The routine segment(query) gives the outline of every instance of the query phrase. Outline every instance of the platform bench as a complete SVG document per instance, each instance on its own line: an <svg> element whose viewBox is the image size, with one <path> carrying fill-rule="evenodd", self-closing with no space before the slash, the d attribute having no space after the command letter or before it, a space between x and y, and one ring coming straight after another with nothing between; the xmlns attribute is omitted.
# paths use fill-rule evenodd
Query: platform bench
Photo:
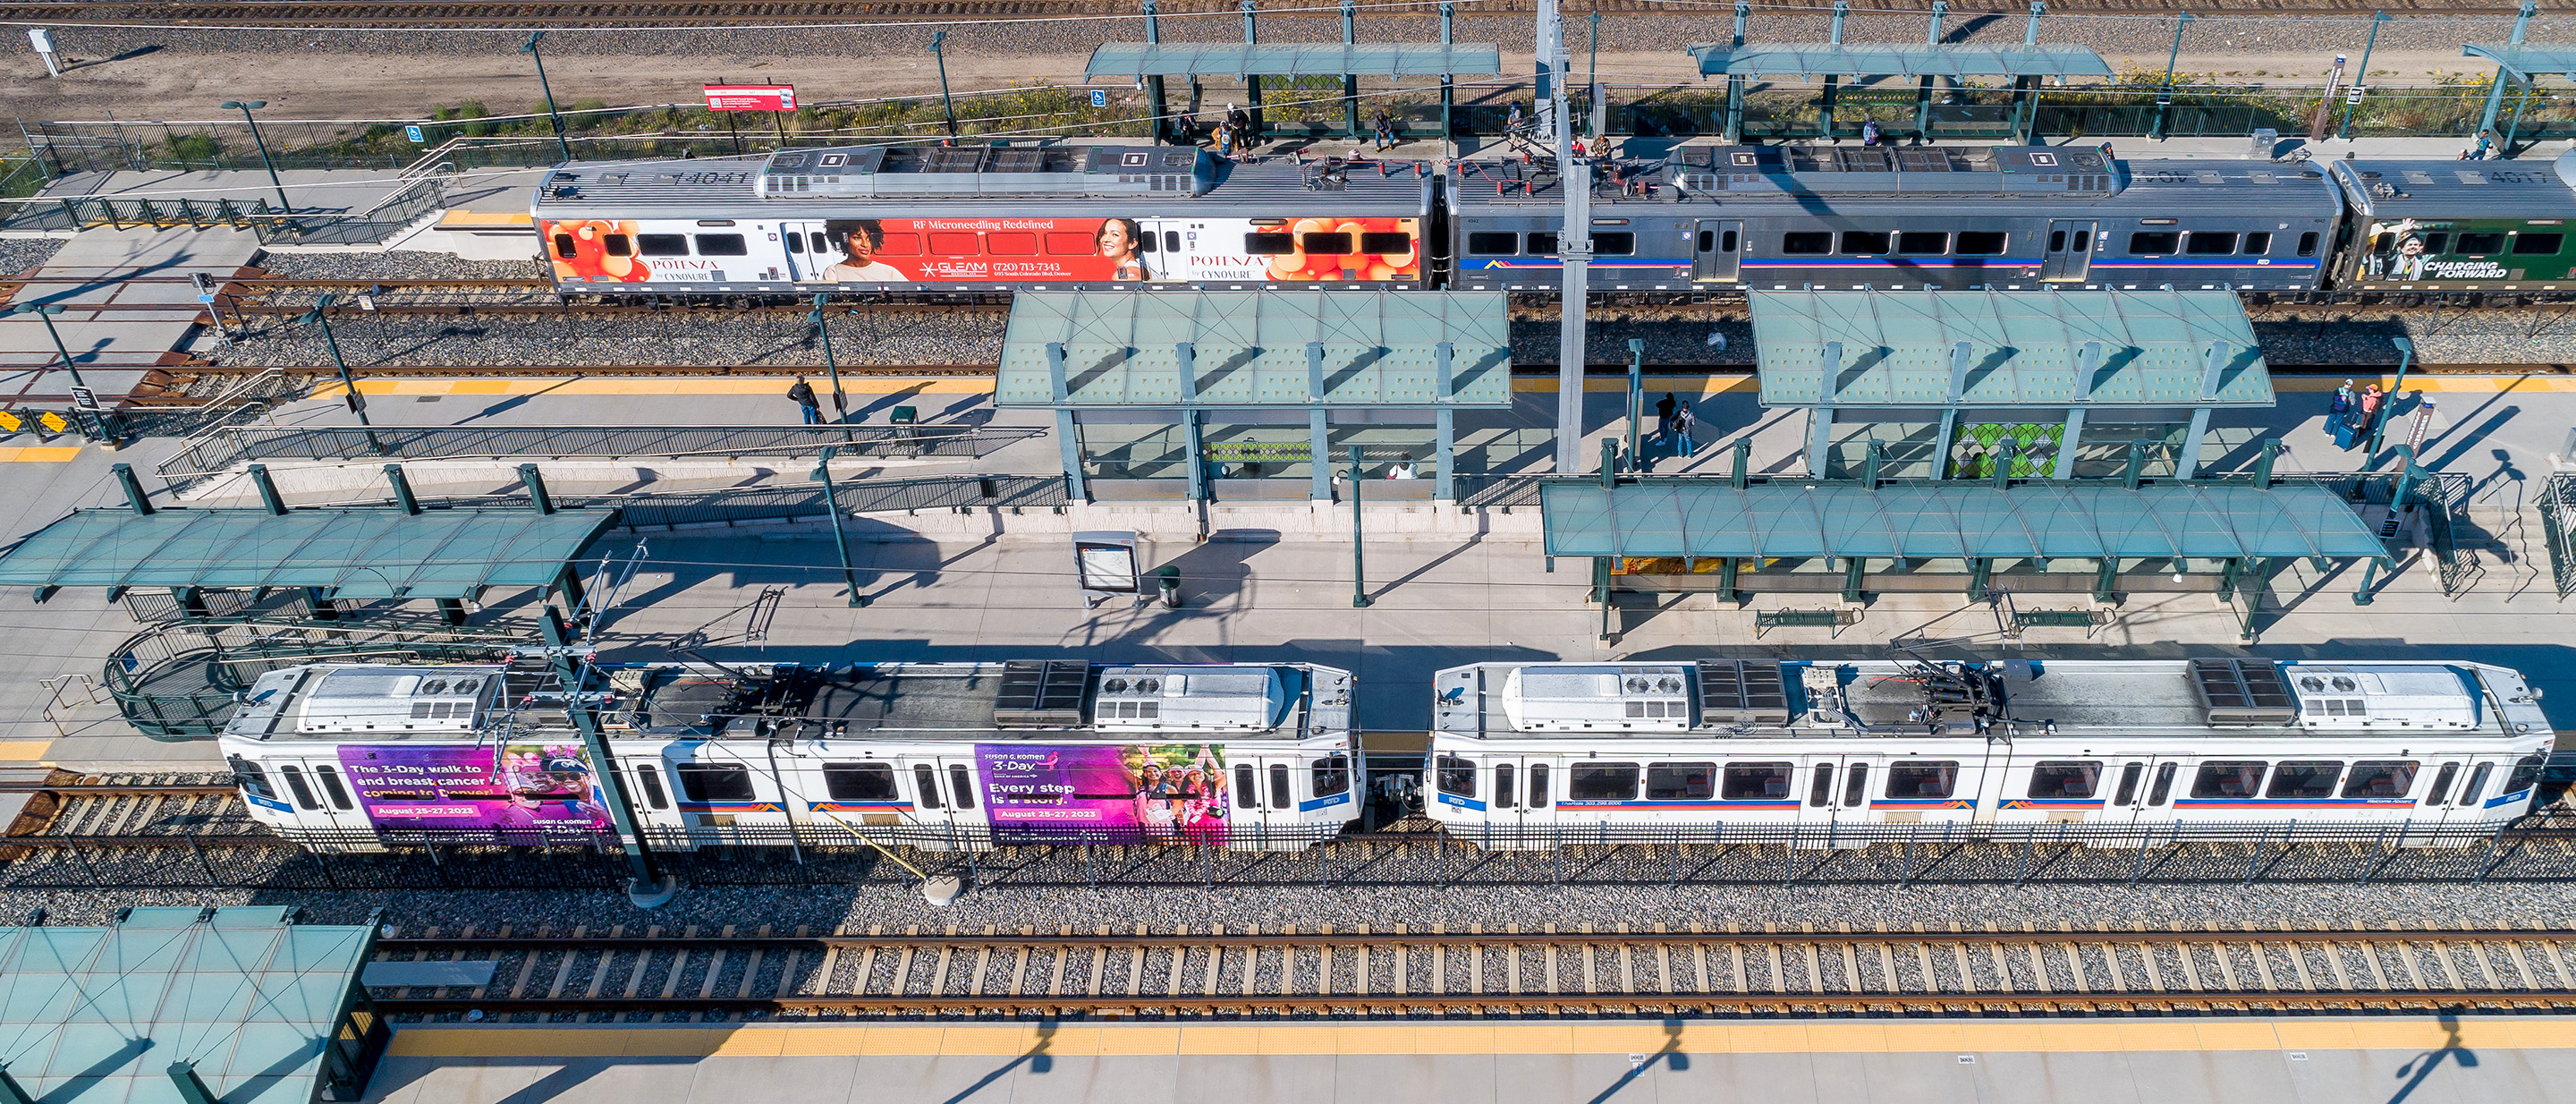
<svg viewBox="0 0 2576 1104"><path fill-rule="evenodd" d="M1858 623L1860 616L1859 611L1838 609L1783 609L1757 611L1755 619L1756 637L1774 627L1826 627L1836 629Z"/></svg>

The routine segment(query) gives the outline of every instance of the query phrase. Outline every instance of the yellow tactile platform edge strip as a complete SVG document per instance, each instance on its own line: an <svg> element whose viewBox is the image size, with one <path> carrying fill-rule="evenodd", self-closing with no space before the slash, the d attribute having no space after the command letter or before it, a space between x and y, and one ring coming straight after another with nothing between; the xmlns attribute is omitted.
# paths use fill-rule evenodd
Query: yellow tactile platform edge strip
<svg viewBox="0 0 2576 1104"><path fill-rule="evenodd" d="M2452 1027L2430 1018L2360 1021L2305 1020L2228 1022L1900 1023L1873 1022L1629 1024L1323 1024L876 1026L834 1024L727 1028L412 1027L399 1030L388 1053L408 1057L559 1057L1006 1056L1040 1051L1055 1055L1391 1055L1725 1053L1988 1053L2300 1050L2426 1050L2458 1045L2478 1049L2551 1049L2576 1047L2576 1021L2462 1019Z"/></svg>
<svg viewBox="0 0 2576 1104"><path fill-rule="evenodd" d="M37 762L42 760L52 741L41 740L0 740L0 762Z"/></svg>
<svg viewBox="0 0 2576 1104"><path fill-rule="evenodd" d="M68 462L76 458L80 450L80 446L0 446L0 462Z"/></svg>
<svg viewBox="0 0 2576 1104"><path fill-rule="evenodd" d="M788 382L778 377L625 377L621 376L493 379L371 379L358 382L361 394L386 396L523 395L600 396L783 395ZM2442 393L2497 393L2509 391L2576 392L2576 376L2409 376L2406 389ZM855 394L987 394L993 389L990 379L950 377L928 378L861 377L843 380L843 391ZM1649 375L1642 382L1647 392L1686 391L1696 394L1754 393L1759 385L1750 372L1685 376ZM2328 392L2341 382L2327 377L2274 377L2274 388L2280 392ZM1554 393L1558 386L1553 378L1527 377L1512 381L1517 393ZM1586 393L1622 393L1627 388L1624 379L1596 376L1585 381ZM312 398L338 397L343 388L328 382L314 390ZM2388 376L2376 378L2384 388L2393 382Z"/></svg>

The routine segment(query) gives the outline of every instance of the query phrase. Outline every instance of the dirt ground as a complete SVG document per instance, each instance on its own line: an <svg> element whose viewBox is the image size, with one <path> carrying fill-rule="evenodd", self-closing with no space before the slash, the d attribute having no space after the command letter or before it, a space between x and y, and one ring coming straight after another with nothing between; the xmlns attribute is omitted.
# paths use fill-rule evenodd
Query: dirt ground
<svg viewBox="0 0 2576 1104"><path fill-rule="evenodd" d="M275 54L152 52L110 60L84 60L60 79L49 79L21 42L19 52L0 57L0 96L20 120L206 120L225 116L215 105L229 98L254 97L268 100L264 120L405 120L418 118L428 106L478 99L497 113L530 110L542 102L533 70L523 56L383 53ZM695 101L699 83L720 80L793 84L808 102L937 92L938 77L928 54L902 51L854 65L848 58L802 59L719 54L676 64L669 56L570 55L547 58L548 76L561 103L600 99L614 106ZM1044 83L1078 84L1088 53L950 54L951 85L959 92ZM2185 72L2242 74L2240 81L2281 83L2314 81L2331 63L2331 54L2308 61L2284 54L2184 55L2179 66ZM1624 82L1695 79L1691 58L1678 52L1601 54L1601 71ZM2381 83L2468 66L2457 54L2379 52L2372 66ZM1515 75L1531 71L1529 55L1505 53L1504 68ZM2156 58L2108 58L2114 66L2164 64Z"/></svg>

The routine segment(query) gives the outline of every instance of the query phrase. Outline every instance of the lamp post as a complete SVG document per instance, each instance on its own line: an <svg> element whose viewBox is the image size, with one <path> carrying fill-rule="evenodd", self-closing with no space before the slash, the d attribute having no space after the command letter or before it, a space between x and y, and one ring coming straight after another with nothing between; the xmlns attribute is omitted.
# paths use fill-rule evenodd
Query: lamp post
<svg viewBox="0 0 2576 1104"><path fill-rule="evenodd" d="M372 451L383 452L382 445L372 431L372 423L366 410L366 405L355 384L328 320L327 311L337 297L333 294L324 294L312 310L296 319L296 324L319 324L344 389L344 401L366 429L366 437Z"/></svg>
<svg viewBox="0 0 2576 1104"><path fill-rule="evenodd" d="M11 308L9 314L32 314L43 324L72 380L73 386L86 390L87 386L80 374L74 360L53 321L53 316L60 314L65 308L60 304L27 303ZM90 420L82 416L82 407L75 402L73 409L73 421L85 438L94 440L105 436L104 432L93 430ZM99 429L103 431L105 421L102 417Z"/></svg>
<svg viewBox="0 0 2576 1104"><path fill-rule="evenodd" d="M845 395L837 370L837 363L828 332L825 310L829 297L828 293L816 293L812 299L813 307L808 319L816 328L818 342L821 346L831 381L836 412L836 421L846 428L848 421Z"/></svg>
<svg viewBox="0 0 2576 1104"><path fill-rule="evenodd" d="M2376 456L2382 444L2385 426L2391 415L2396 397L2414 357L2415 349L2410 339L2396 336L2390 340L2401 354L2401 361L2396 374L2378 409L2372 416L2371 429L2365 454L2365 468L2375 463Z"/></svg>
<svg viewBox="0 0 2576 1104"><path fill-rule="evenodd" d="M811 474L811 479L822 483L826 492L826 509L831 521L837 549L848 593L848 604L854 608L868 605L858 586L834 486L829 470L829 464L837 456L838 446L828 446L822 450L816 469Z"/></svg>
<svg viewBox="0 0 2576 1104"><path fill-rule="evenodd" d="M292 209L252 112L267 105L264 100L237 101L228 99L218 106L223 109L236 109L242 111L264 165L280 200L281 213L292 215Z"/></svg>
<svg viewBox="0 0 2576 1104"><path fill-rule="evenodd" d="M566 136L566 129L557 107L543 65L539 44L545 32L539 31L531 34L521 48L521 52L529 55L533 59L562 160L568 162L574 160Z"/></svg>
<svg viewBox="0 0 2576 1104"><path fill-rule="evenodd" d="M1374 604L1366 591L1364 561L1364 538L1361 508L1361 480L1363 476L1360 448L1355 445L1349 448L1351 493L1354 525L1354 591L1352 603L1354 608L1365 608Z"/></svg>
<svg viewBox="0 0 2576 1104"><path fill-rule="evenodd" d="M2195 17L2187 12L2179 13L2172 48L2169 53L2167 69L2158 93L2158 108L2150 137L2160 141L2164 140L2166 121L2172 105L2174 73L2178 62L2179 49L2187 26Z"/></svg>
<svg viewBox="0 0 2576 1104"><path fill-rule="evenodd" d="M935 31L929 45L937 63L948 135L952 141L960 136L944 64L944 31Z"/></svg>
<svg viewBox="0 0 2576 1104"><path fill-rule="evenodd" d="M2381 26L2392 18L2383 11L2374 13L2371 29L2360 57L2359 66L2353 78L2351 91L2347 95L2342 122L2336 137L2341 140L2349 140L2354 116L2367 87L2367 77L2371 55Z"/></svg>

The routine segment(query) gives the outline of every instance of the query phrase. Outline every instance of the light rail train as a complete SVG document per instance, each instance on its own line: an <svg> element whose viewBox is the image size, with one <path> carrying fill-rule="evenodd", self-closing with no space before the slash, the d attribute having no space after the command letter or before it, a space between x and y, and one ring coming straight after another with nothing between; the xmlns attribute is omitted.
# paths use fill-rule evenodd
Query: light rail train
<svg viewBox="0 0 2576 1104"><path fill-rule="evenodd" d="M1843 828L2060 826L2073 837L2136 844L2136 827L2262 835L2293 827L2487 830L2530 812L2554 733L2519 673L2482 663L2224 659L1943 662L1894 660L1471 664L1436 674L1428 760L1419 780L1427 814L1454 836L1494 848L1543 847L1570 840L1696 838L1727 830L1801 828L1810 843ZM665 847L854 839L961 849L1016 843L1194 842L1263 850L1300 848L1346 829L1371 789L1352 719L1353 675L1313 664L1132 665L1022 661L834 665L671 663L603 667L579 700L595 712L644 834ZM270 672L253 685L220 740L254 818L315 849L368 850L407 843L592 841L610 828L603 794L558 682L545 666L319 664Z"/></svg>
<svg viewBox="0 0 2576 1104"><path fill-rule="evenodd" d="M1190 147L1064 145L1047 147L797 147L758 158L568 163L539 185L531 215L561 293L617 298L736 299L842 292L909 297L1122 288L1503 290L1553 294L1560 289L1561 186L1548 161L1501 157L1433 161L1270 157L1232 162ZM1768 289L2233 289L2252 294L2576 294L2576 241L2565 229L2576 208L2576 152L2550 163L2369 160L2284 164L2213 157L2117 158L2108 146L1682 146L1659 160L1604 160L1596 164L1589 288L1598 293L1719 294Z"/></svg>

